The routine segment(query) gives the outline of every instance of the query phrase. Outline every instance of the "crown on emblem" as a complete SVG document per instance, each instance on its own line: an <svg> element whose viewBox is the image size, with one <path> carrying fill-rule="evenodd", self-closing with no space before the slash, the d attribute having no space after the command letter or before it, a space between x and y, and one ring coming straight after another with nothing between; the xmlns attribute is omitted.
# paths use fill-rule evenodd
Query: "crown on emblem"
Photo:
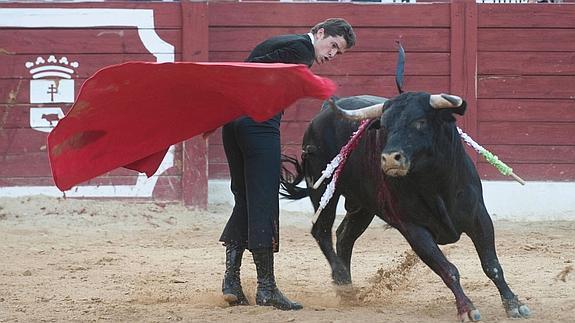
<svg viewBox="0 0 575 323"><path fill-rule="evenodd" d="M72 68L77 68L80 64L77 62L69 62L67 57L62 56L58 61L54 55L50 55L46 61L42 56L38 56L35 62L26 62L25 65L29 70L30 74L32 74L32 78L36 79L54 77L69 79L71 79L72 74L76 71Z"/></svg>

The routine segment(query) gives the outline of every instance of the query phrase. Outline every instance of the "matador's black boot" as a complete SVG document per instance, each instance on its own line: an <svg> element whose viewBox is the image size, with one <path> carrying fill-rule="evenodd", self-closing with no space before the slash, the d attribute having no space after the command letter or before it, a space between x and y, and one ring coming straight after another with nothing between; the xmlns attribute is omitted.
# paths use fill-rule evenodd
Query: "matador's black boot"
<svg viewBox="0 0 575 323"><path fill-rule="evenodd" d="M245 249L244 247L236 243L226 243L226 269L222 285L223 299L231 305L249 305L249 302L243 292L240 277L240 270L243 253Z"/></svg>
<svg viewBox="0 0 575 323"><path fill-rule="evenodd" d="M303 308L303 306L295 302L291 301L282 294L276 285L274 274L274 260L273 251L271 248L253 249L252 252L253 258L256 266L257 274L257 283L256 304L263 306L273 306L282 310L298 310Z"/></svg>

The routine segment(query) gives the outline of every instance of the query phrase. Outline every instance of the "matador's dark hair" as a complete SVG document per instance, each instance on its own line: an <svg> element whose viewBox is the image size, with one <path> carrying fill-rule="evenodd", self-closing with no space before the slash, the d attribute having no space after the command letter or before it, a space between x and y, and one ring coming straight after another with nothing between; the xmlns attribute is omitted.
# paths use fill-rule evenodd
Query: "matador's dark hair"
<svg viewBox="0 0 575 323"><path fill-rule="evenodd" d="M323 28L325 35L334 37L341 36L345 39L348 49L353 47L356 41L356 37L352 27L347 21L342 18L330 18L313 26L310 31L312 34L316 34L319 29Z"/></svg>

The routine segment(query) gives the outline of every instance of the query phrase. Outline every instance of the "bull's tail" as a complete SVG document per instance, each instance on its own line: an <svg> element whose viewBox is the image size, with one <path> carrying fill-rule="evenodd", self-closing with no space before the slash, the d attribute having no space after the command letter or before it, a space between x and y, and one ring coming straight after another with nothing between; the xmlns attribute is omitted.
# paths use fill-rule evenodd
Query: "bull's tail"
<svg viewBox="0 0 575 323"><path fill-rule="evenodd" d="M282 155L281 163L282 165L282 169L280 177L280 195L284 198L294 200L298 200L309 196L309 189L297 186L304 178L304 171L301 163L295 158L286 155ZM289 170L291 168L295 169L295 173Z"/></svg>

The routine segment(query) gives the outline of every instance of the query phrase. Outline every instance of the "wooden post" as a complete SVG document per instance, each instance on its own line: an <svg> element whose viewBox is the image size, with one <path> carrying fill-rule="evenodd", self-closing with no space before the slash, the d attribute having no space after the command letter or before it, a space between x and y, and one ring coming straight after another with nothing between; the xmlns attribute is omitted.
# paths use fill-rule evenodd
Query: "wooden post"
<svg viewBox="0 0 575 323"><path fill-rule="evenodd" d="M208 149L207 140L199 136L188 140L183 143L182 154L182 199L185 205L193 206L203 209L207 209L208 191L208 168L207 153ZM199 2L181 1L182 25L182 61L190 61L197 62L208 61L208 9L207 2Z"/></svg>
<svg viewBox="0 0 575 323"><path fill-rule="evenodd" d="M473 0L453 0L451 4L451 40L450 44L451 52L451 66L450 86L451 94L460 96L467 101L467 111L462 119L463 123L461 128L474 139L478 133L477 114L477 34L478 29L477 18L477 3ZM477 154L472 150L468 150L474 162L477 163Z"/></svg>

